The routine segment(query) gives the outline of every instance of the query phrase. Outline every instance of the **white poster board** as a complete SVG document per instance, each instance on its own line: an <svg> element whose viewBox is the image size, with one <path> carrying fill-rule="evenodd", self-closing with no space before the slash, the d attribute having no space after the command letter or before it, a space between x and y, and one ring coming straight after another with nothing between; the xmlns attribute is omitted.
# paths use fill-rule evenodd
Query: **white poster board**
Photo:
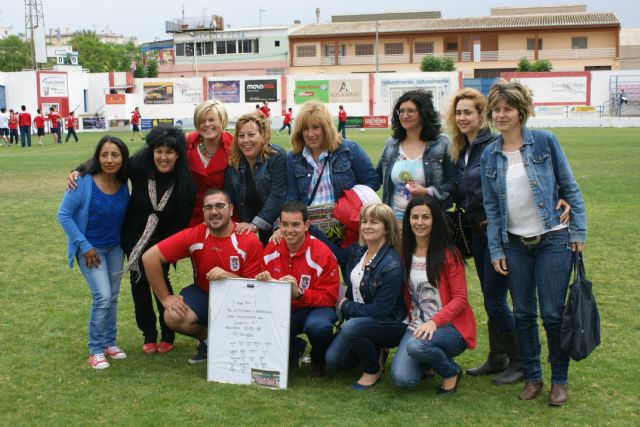
<svg viewBox="0 0 640 427"><path fill-rule="evenodd" d="M207 380L235 384L253 384L269 388L287 389L288 378L289 336L290 327L291 287L289 283L277 281L265 282L248 279L229 279L221 281L211 281L209 293L208 358Z"/></svg>

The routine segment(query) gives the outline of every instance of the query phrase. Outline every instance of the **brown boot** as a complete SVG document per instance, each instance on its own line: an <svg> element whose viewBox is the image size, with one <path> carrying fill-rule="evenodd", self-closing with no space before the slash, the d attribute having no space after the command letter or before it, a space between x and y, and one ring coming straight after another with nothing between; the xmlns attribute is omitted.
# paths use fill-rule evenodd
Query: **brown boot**
<svg viewBox="0 0 640 427"><path fill-rule="evenodd" d="M519 393L518 398L521 400L534 400L543 388L543 381L532 381L530 382L525 382L525 386L523 390Z"/></svg>
<svg viewBox="0 0 640 427"><path fill-rule="evenodd" d="M568 388L567 384L552 384L549 394L548 399L548 404L551 406L561 406L565 404L567 400L568 396Z"/></svg>
<svg viewBox="0 0 640 427"><path fill-rule="evenodd" d="M485 362L478 367L467 369L467 374L474 376L489 375L504 372L508 366L508 358L503 345L502 339L495 326L490 321L488 325L489 347L490 351Z"/></svg>

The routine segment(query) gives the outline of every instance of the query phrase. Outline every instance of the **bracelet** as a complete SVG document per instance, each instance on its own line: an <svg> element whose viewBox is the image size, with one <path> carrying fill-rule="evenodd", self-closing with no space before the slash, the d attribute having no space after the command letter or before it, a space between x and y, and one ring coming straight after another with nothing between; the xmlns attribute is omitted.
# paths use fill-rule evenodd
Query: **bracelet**
<svg viewBox="0 0 640 427"><path fill-rule="evenodd" d="M258 228L255 224L251 223L250 226L251 228L254 233L258 232Z"/></svg>

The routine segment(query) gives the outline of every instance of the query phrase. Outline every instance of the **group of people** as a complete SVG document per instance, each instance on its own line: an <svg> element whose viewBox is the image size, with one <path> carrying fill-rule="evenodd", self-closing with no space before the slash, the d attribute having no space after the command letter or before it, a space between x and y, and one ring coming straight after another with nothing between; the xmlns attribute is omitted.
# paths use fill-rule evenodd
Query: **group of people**
<svg viewBox="0 0 640 427"><path fill-rule="evenodd" d="M5 107L0 110L0 139L2 143L8 146L15 144L18 145L19 138L21 147L31 147L32 130L32 126L35 126L39 144L42 145L45 134L45 124L49 121L50 129L54 143L61 143L62 137L62 128L66 125L67 133L65 142L69 142L70 136L74 138L75 142L80 142L76 132L75 115L72 110L64 121L55 106L50 107L49 113L46 117L42 112L41 109L37 109L36 115L32 118L25 105L22 105L19 114L11 108L8 113Z"/></svg>
<svg viewBox="0 0 640 427"><path fill-rule="evenodd" d="M454 244L445 212L454 203L464 208L472 232L474 258L488 318L490 356L481 367L466 371L472 375L499 373L495 383L506 384L526 380L519 399L534 399L543 388L537 320L537 300L547 335L552 372L549 405L563 405L567 398L568 357L560 348L560 323L571 270L571 250L581 250L586 236L586 215L581 194L557 139L550 132L531 130L525 126L534 109L530 90L517 83L500 82L492 87L487 100L476 90L464 89L456 93L446 117L452 141L444 134L430 93L410 90L395 102L392 119L393 136L386 142L376 168L358 144L340 136L324 103L308 102L301 107L292 130L290 153L272 143L267 115L254 112L237 119L234 136L226 131L228 116L222 103L209 99L196 107L194 114L195 131L186 136L176 127L155 127L147 136L146 146L129 159L127 146L117 138L106 136L100 141L92 159L70 175L70 187L78 187L66 192L57 215L69 238L69 264L75 258L93 293L89 327L90 366L100 369L110 367L107 358L123 358L127 355L116 345L116 304L125 253L138 325L144 338L142 351L151 354L172 351L175 331L198 339L197 353L188 360L193 364L207 359L208 289L211 281L234 277L291 282L291 312L290 365L298 368L308 345L299 335L305 334L311 347L310 376L323 377L325 369L340 370L360 366L363 372L351 388L365 391L381 380L391 348L397 347L391 365L391 380L399 387L410 387L436 374L442 377L438 394L456 393L463 372L454 357L476 346L476 321L468 301L463 256ZM338 244L312 224L311 212L318 206L335 206L349 193L376 192L382 185L382 201L364 204L357 218L358 240L350 245ZM169 265L190 257L195 281L175 295L169 279ZM340 269L346 286L344 297L340 291ZM507 303L507 290L512 294L513 313ZM487 124L492 123L501 134L492 134ZM156 318L151 290L159 310ZM157 320L161 331L158 345Z"/></svg>

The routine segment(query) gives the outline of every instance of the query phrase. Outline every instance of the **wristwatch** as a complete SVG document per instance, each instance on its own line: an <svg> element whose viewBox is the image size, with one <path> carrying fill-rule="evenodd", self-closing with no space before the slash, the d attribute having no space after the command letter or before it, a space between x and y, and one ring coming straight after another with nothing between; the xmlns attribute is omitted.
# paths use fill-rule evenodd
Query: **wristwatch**
<svg viewBox="0 0 640 427"><path fill-rule="evenodd" d="M258 228L255 224L251 223L250 225L252 230L254 233L258 232Z"/></svg>

